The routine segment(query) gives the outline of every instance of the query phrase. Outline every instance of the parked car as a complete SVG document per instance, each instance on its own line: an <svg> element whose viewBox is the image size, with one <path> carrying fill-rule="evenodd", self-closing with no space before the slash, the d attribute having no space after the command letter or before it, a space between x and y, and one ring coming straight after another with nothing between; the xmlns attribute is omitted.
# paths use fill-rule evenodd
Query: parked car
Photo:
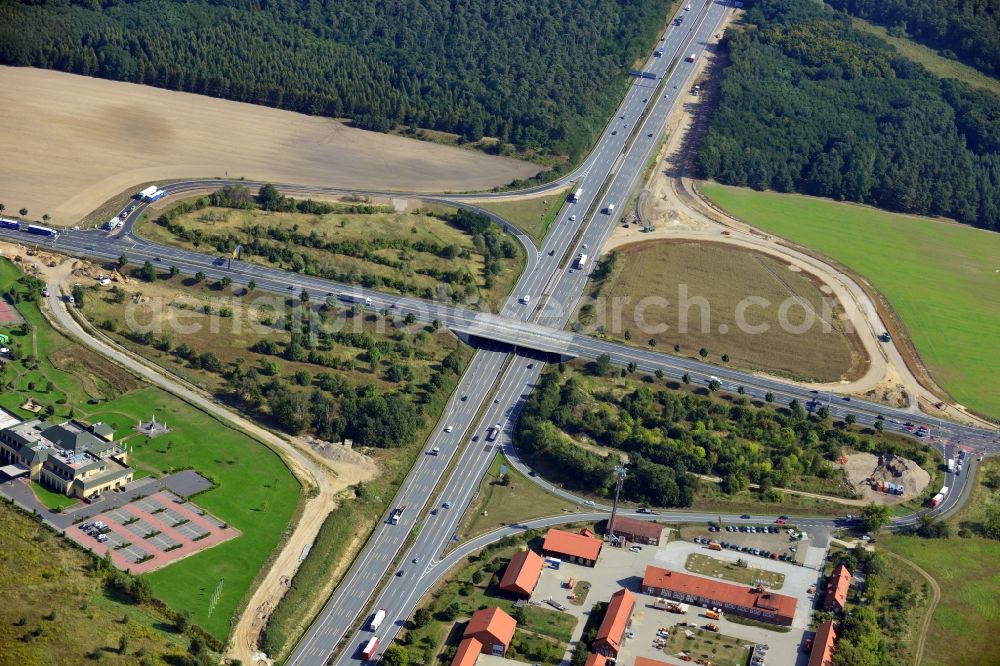
<svg viewBox="0 0 1000 666"><path fill-rule="evenodd" d="M631 546L629 550L634 553L638 553L643 549L639 546Z"/></svg>

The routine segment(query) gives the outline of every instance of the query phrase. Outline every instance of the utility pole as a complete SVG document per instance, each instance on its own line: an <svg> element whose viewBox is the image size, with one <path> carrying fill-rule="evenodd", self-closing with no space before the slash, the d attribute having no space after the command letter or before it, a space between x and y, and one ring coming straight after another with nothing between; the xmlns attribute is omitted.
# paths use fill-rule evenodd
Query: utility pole
<svg viewBox="0 0 1000 666"><path fill-rule="evenodd" d="M618 505L621 490L627 475L627 471L624 465L619 464L615 470L617 477L615 491L615 496L611 514L608 524L608 540L614 545L616 540L614 532L614 526Z"/></svg>

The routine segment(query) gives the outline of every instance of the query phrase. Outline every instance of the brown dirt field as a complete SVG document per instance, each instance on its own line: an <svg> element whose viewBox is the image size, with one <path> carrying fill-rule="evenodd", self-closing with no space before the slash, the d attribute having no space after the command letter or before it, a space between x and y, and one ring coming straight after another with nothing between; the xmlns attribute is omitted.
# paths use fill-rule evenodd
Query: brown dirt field
<svg viewBox="0 0 1000 666"><path fill-rule="evenodd" d="M813 276L770 255L712 242L654 240L626 245L616 249L625 257L622 270L602 285L599 298L606 301L608 335L620 339L628 329L633 344L645 345L650 338L665 348L679 343L683 354L696 356L702 346L710 352L707 360L720 364L722 354L728 354L733 366L815 381L837 381L863 372L864 363L840 319L841 309L834 299L825 313L822 302L826 295ZM804 334L782 329L779 316L783 302L790 297L805 299L816 313L815 322ZM737 324L737 303L750 296L768 299L769 307L752 306L745 311L745 321L752 326L769 325L767 333L746 333ZM702 330L701 308L695 305L687 309L687 333L681 331L680 289L684 287L689 303L701 297L708 302L709 327ZM805 321L804 309L797 305L787 310L787 322L794 326ZM648 297L666 299L667 303L650 301L638 320L641 302ZM622 322L614 333L613 311L620 306ZM592 331L601 322L599 314L585 328ZM664 332L655 332L652 327L668 325Z"/></svg>
<svg viewBox="0 0 1000 666"><path fill-rule="evenodd" d="M30 68L0 67L0 127L4 127L6 168L0 171L0 197L9 212L28 207L30 219L40 219L43 213L51 215L53 224L72 225L113 196L147 182L199 177L238 177L310 185L413 191L466 191L487 189L536 174L541 167L523 161L351 128L336 120L156 88Z"/></svg>
<svg viewBox="0 0 1000 666"><path fill-rule="evenodd" d="M49 360L58 369L78 376L84 383L88 393L93 397L101 397L109 399L136 389L142 386L131 374L115 365L108 363L97 354L78 345L73 345L49 355Z"/></svg>

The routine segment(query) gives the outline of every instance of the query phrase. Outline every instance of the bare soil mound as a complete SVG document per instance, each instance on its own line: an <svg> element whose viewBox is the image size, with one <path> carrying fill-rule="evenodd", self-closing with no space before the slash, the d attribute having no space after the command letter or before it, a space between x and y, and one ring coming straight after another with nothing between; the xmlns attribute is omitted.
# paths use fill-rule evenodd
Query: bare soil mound
<svg viewBox="0 0 1000 666"><path fill-rule="evenodd" d="M889 454L877 455L866 453L856 453L846 457L846 461L840 465L845 471L849 483L863 500L880 504L895 504L910 500L920 495L930 482L930 474L913 461ZM902 496L877 489L891 484L903 487Z"/></svg>

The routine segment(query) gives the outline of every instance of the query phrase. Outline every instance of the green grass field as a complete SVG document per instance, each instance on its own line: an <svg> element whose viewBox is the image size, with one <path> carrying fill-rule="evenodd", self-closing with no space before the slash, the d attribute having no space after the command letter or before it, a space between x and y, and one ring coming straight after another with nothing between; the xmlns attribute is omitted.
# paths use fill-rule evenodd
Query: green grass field
<svg viewBox="0 0 1000 666"><path fill-rule="evenodd" d="M700 553L690 553L684 567L689 571L706 576L749 585L753 585L762 580L769 589L778 590L783 586L785 575L767 570L749 567L741 567L729 562Z"/></svg>
<svg viewBox="0 0 1000 666"><path fill-rule="evenodd" d="M480 207L500 215L529 235L536 244L540 246L545 237L552 222L564 205L572 189L568 187L560 191L539 196L509 201L489 201L478 203Z"/></svg>
<svg viewBox="0 0 1000 666"><path fill-rule="evenodd" d="M753 225L823 253L867 278L887 298L904 323L915 345L937 382L963 404L992 417L1000 417L1000 393L996 377L1000 364L1000 274L1000 234L932 219L888 213L859 205L705 183L704 192L726 210Z"/></svg>
<svg viewBox="0 0 1000 666"><path fill-rule="evenodd" d="M53 420L75 417L87 423L102 421L115 428L116 435L132 447L129 462L137 470L136 477L194 468L218 485L193 499L196 503L243 532L241 536L147 575L155 596L175 610L189 610L192 621L223 641L228 635L231 617L274 547L278 544L296 508L300 492L299 484L277 455L267 447L155 387L140 389L138 381L60 334L47 323L35 303L23 300L16 308L33 327L31 334L12 336L24 356L35 355L38 363L25 359L7 364L0 379L13 382L17 390L0 392L0 404L22 418L34 417L19 407L27 397L55 409ZM130 430L140 420L148 420L153 415L170 426L171 433L152 440ZM7 292L21 273L4 259L0 263L0 292ZM208 601L220 580L225 582L211 618L208 613ZM63 503L58 497L40 491L39 496L50 508ZM60 370L51 359L70 370Z"/></svg>
<svg viewBox="0 0 1000 666"><path fill-rule="evenodd" d="M933 74L941 78L952 78L960 80L972 86L988 90L996 94L1000 94L1000 81L956 60L943 57L935 50L903 37L890 36L885 28L856 17L851 17L854 27L877 36L890 44L904 57L922 65Z"/></svg>
<svg viewBox="0 0 1000 666"><path fill-rule="evenodd" d="M470 505L459 528L459 536L464 540L505 525L514 524L534 518L556 514L565 510L572 510L574 505L569 502L547 492L510 466L503 454L497 454L480 483L476 498ZM499 484L500 466L507 464L508 485Z"/></svg>
<svg viewBox="0 0 1000 666"><path fill-rule="evenodd" d="M926 539L916 536L882 535L880 546L909 560L929 573L941 587L941 600L934 613L928 632L922 665L1000 664L1000 648L991 632L1000 624L1000 575L997 564L1000 560L1000 542L975 535L950 537L946 539ZM985 470L1000 469L1000 461L993 459L983 463L973 497L951 521L956 531L966 520L977 520L985 503L998 501L996 490L991 492L981 484Z"/></svg>

